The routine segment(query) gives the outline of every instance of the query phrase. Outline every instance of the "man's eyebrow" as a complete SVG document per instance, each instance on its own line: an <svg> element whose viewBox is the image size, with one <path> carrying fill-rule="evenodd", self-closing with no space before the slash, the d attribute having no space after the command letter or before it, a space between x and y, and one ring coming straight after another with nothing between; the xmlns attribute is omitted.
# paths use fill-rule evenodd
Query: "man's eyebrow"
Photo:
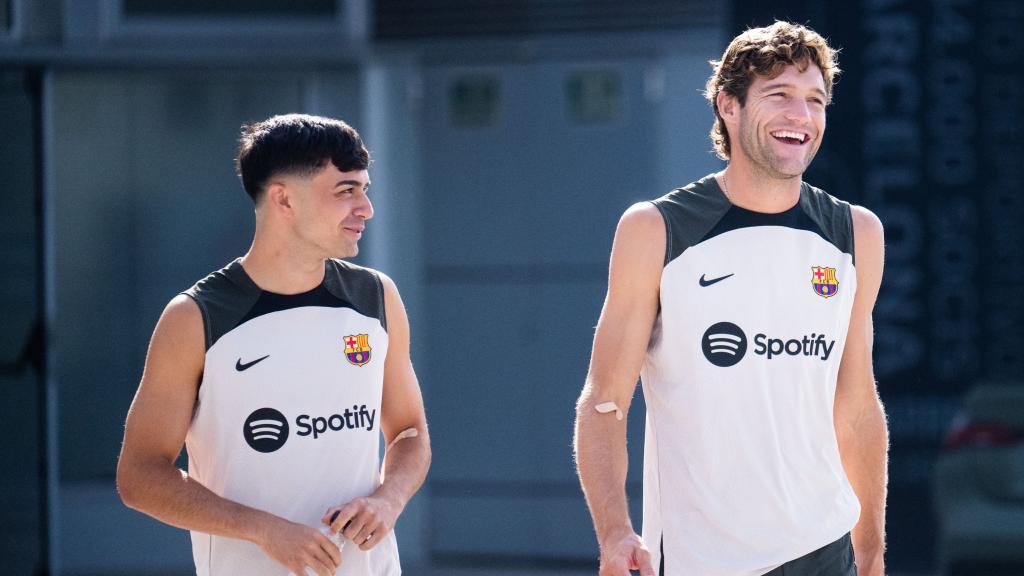
<svg viewBox="0 0 1024 576"><path fill-rule="evenodd" d="M792 88L795 86L793 84L784 82L779 82L775 83L772 83L762 87L760 90L762 93L781 88ZM827 99L827 95L823 89L816 87L812 89L822 97Z"/></svg>
<svg viewBox="0 0 1024 576"><path fill-rule="evenodd" d="M367 189L370 185L370 181L364 182L358 180L348 179L338 181L334 187L338 187L347 185L367 187Z"/></svg>

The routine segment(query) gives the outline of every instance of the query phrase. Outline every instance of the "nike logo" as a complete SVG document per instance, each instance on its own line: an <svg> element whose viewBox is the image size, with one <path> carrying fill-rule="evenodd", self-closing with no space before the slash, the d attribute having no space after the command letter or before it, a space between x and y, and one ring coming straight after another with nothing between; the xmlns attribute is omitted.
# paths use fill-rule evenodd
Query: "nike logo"
<svg viewBox="0 0 1024 576"><path fill-rule="evenodd" d="M699 279L699 283L701 287L705 287L709 286L726 279L734 275L734 274L729 274L721 277L708 280L705 279L705 275L702 274L701 278Z"/></svg>
<svg viewBox="0 0 1024 576"><path fill-rule="evenodd" d="M269 355L264 356L248 363L243 364L240 357L238 360L235 367L237 371L241 372L246 370L269 357Z"/></svg>

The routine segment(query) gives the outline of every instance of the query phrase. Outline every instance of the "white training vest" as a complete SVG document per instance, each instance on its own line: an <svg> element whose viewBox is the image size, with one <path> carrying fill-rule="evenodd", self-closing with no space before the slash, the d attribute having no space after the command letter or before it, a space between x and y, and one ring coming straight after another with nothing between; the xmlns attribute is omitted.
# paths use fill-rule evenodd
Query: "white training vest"
<svg viewBox="0 0 1024 576"><path fill-rule="evenodd" d="M197 406L186 440L190 476L220 496L319 529L326 509L372 493L379 485L379 453L383 367L388 348L382 286L376 272L341 261L326 260L324 282L312 291L292 296L260 291L237 260L201 281L186 292L198 303L203 315L207 350ZM286 576L289 571L267 557L259 547L249 542L192 531L193 553L198 576ZM393 531L367 553L348 541L336 576L394 576L401 573Z"/></svg>
<svg viewBox="0 0 1024 576"><path fill-rule="evenodd" d="M861 508L841 465L833 419L833 401L856 288L851 207L804 183L799 203L780 214L757 213L731 205L711 175L654 201L665 220L668 246L660 287L660 309L641 374L647 410L645 452L643 537L667 576L757 576L833 542L852 529Z"/></svg>

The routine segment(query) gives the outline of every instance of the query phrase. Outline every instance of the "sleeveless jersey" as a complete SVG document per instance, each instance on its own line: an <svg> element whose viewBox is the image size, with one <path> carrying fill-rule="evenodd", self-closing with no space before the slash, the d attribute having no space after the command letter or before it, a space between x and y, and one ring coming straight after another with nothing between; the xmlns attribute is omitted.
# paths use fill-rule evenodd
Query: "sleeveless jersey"
<svg viewBox="0 0 1024 576"><path fill-rule="evenodd" d="M647 412L645 443L643 536L666 576L757 576L838 539L854 527L861 508L842 467L833 421L834 396L856 288L852 219L849 205L803 183L798 204L778 214L757 213L732 205L711 175L653 201L663 216L667 235L666 257L660 284L660 308L641 373Z"/></svg>
<svg viewBox="0 0 1024 576"><path fill-rule="evenodd" d="M324 525L319 521L328 508L371 493L379 486L379 453L383 367L388 348L383 288L377 273L342 261L326 260L324 281L312 291L290 296L261 291L236 260L185 291L199 305L204 323L206 352L204 372L193 417L186 439L190 475L210 490L223 497L319 529ZM198 576L284 576L290 573L250 542L192 531L193 553ZM392 531L368 553L348 541L336 576L393 576L400 573L396 542Z"/></svg>

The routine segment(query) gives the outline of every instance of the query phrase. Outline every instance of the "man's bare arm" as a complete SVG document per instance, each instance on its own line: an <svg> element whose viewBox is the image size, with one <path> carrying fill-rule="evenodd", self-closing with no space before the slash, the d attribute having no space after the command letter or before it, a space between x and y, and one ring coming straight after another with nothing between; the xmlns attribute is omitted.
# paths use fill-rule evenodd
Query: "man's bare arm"
<svg viewBox="0 0 1024 576"><path fill-rule="evenodd" d="M177 468L174 463L182 448L192 417L205 360L203 321L197 304L186 296L180 295L169 303L158 323L151 341L142 380L129 412L117 472L118 489L125 504L168 524L182 528L251 541L261 546L269 556L297 574L303 574L306 565L325 576L333 573L341 559L338 549L319 531L220 497Z"/></svg>
<svg viewBox="0 0 1024 576"><path fill-rule="evenodd" d="M884 235L881 223L873 213L861 207L854 207L853 212L857 281L857 288L846 345L840 367L835 402L834 420L843 466L862 507L861 516L852 533L856 560L861 576L882 576L884 572L885 524L888 436L886 419L878 394L872 367L873 328L871 317L881 282L884 258Z"/></svg>
<svg viewBox="0 0 1024 576"><path fill-rule="evenodd" d="M626 419L658 310L660 280L666 246L665 225L657 208L648 202L632 206L620 220L611 254L608 292L596 331L589 373L577 405L574 446L579 476L593 519L601 551L601 574L609 576L629 576L629 569L640 570L642 576L654 575L649 553L637 535L629 518L625 489L628 461L626 446Z"/></svg>
<svg viewBox="0 0 1024 576"><path fill-rule="evenodd" d="M381 274L384 286L386 314L388 321L388 349L384 369L384 384L381 413L381 428L388 446L385 452L382 483L370 496L356 499L341 506L332 508L325 513L323 521L329 524L336 511L332 526L333 531L343 530L342 534L365 550L372 548L390 531L408 502L423 483L431 460L430 444L421 392L410 358L410 334L407 314L396 287L390 278Z"/></svg>

